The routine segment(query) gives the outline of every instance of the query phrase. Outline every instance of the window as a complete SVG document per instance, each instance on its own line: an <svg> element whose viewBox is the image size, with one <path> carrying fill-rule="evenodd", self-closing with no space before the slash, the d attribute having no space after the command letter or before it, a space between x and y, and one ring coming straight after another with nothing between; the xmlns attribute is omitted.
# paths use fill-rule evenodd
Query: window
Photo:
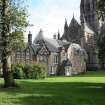
<svg viewBox="0 0 105 105"><path fill-rule="evenodd" d="M26 59L30 59L30 55L29 50L28 48L26 51Z"/></svg>
<svg viewBox="0 0 105 105"><path fill-rule="evenodd" d="M54 55L54 64L58 64L58 56L56 55Z"/></svg>
<svg viewBox="0 0 105 105"><path fill-rule="evenodd" d="M24 52L22 52L22 53L22 57L24 60L25 56Z"/></svg>
<svg viewBox="0 0 105 105"><path fill-rule="evenodd" d="M29 56L26 56L26 59L29 59Z"/></svg>
<svg viewBox="0 0 105 105"><path fill-rule="evenodd" d="M20 59L21 53L18 51L16 54L16 58L19 59Z"/></svg>
<svg viewBox="0 0 105 105"><path fill-rule="evenodd" d="M47 57L43 55L39 55L38 58L39 56L39 61L42 62L48 63L47 62Z"/></svg>

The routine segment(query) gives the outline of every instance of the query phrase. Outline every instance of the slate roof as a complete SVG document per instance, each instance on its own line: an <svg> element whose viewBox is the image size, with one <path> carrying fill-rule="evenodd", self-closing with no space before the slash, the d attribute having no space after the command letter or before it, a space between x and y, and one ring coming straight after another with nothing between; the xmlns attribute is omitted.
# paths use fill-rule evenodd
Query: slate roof
<svg viewBox="0 0 105 105"><path fill-rule="evenodd" d="M63 40L67 40L67 41L80 44L80 40L82 33L81 35L82 31L81 26L74 17L73 15L73 17L69 25L69 26L68 30L64 30L64 33L61 39Z"/></svg>
<svg viewBox="0 0 105 105"><path fill-rule="evenodd" d="M43 32L41 28L39 32L35 38L33 43L35 43L33 44L37 43L38 40L43 40L44 38Z"/></svg>
<svg viewBox="0 0 105 105"><path fill-rule="evenodd" d="M48 46L49 51L54 52L59 52L59 48L61 48L65 46L65 45L69 45L71 43L67 42L64 42L60 40L54 39L47 39L47 38L43 40L45 41L47 48Z"/></svg>
<svg viewBox="0 0 105 105"><path fill-rule="evenodd" d="M36 44L29 45L29 43L25 48L21 49L17 49L16 53L17 51L22 52L26 52L27 49L30 49L31 50L31 54L34 55L36 55L39 48L40 48L38 44L34 45Z"/></svg>
<svg viewBox="0 0 105 105"><path fill-rule="evenodd" d="M59 48L63 47L64 46L69 44L69 42L64 42L60 40L54 39L45 38L42 31L40 31L37 35L34 41L34 44L37 44L38 41L43 40L47 47L50 52L59 52Z"/></svg>
<svg viewBox="0 0 105 105"><path fill-rule="evenodd" d="M32 49L35 56L38 50L39 48L40 50L40 46L37 44L33 44L30 46Z"/></svg>
<svg viewBox="0 0 105 105"><path fill-rule="evenodd" d="M57 41L58 40L53 39L49 39L45 38L44 41L46 45L50 52L59 52L59 48L61 47Z"/></svg>
<svg viewBox="0 0 105 105"><path fill-rule="evenodd" d="M74 17L74 15L69 25L69 29L71 27L79 27L80 25Z"/></svg>

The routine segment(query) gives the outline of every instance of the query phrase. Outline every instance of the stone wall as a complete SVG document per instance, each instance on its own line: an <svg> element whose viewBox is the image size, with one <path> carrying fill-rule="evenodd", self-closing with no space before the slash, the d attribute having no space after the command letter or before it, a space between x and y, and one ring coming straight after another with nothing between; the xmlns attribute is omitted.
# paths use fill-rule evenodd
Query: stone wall
<svg viewBox="0 0 105 105"><path fill-rule="evenodd" d="M69 48L68 49L68 58L72 65L71 70L71 74L77 74L81 73L86 72L86 65L87 55L84 49L83 49L77 44L71 44Z"/></svg>

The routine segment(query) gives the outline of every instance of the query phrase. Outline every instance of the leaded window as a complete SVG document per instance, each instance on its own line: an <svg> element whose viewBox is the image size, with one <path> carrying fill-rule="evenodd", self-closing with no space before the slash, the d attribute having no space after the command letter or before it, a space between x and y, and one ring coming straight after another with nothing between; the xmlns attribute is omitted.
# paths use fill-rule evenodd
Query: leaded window
<svg viewBox="0 0 105 105"><path fill-rule="evenodd" d="M30 53L28 48L26 51L26 59L30 59Z"/></svg>

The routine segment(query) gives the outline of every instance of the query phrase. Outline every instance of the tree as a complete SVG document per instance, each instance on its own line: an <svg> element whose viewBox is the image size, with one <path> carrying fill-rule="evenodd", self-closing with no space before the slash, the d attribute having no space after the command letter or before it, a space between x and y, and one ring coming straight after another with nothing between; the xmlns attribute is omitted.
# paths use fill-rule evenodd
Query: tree
<svg viewBox="0 0 105 105"><path fill-rule="evenodd" d="M16 86L16 85L11 72L11 60L10 60L13 49L16 47L17 43L19 44L22 40L19 40L22 38L22 34L18 33L23 31L25 27L27 27L28 24L27 19L27 13L23 5L22 6L23 1L21 0L0 0L0 26L1 42L0 44L2 48L2 65L4 81L4 86L7 87L12 87Z"/></svg>
<svg viewBox="0 0 105 105"><path fill-rule="evenodd" d="M101 29L99 34L98 41L97 40L98 45L99 55L98 53L100 61L102 65L102 68L104 68L105 58L105 0L97 0L97 10L98 16L102 23Z"/></svg>
<svg viewBox="0 0 105 105"><path fill-rule="evenodd" d="M105 0L97 0L97 10L99 18L102 19L103 22L105 19Z"/></svg>
<svg viewBox="0 0 105 105"><path fill-rule="evenodd" d="M101 30L99 36L98 43L99 57L100 61L102 65L101 67L104 68L105 58L105 24L103 24L101 28Z"/></svg>

